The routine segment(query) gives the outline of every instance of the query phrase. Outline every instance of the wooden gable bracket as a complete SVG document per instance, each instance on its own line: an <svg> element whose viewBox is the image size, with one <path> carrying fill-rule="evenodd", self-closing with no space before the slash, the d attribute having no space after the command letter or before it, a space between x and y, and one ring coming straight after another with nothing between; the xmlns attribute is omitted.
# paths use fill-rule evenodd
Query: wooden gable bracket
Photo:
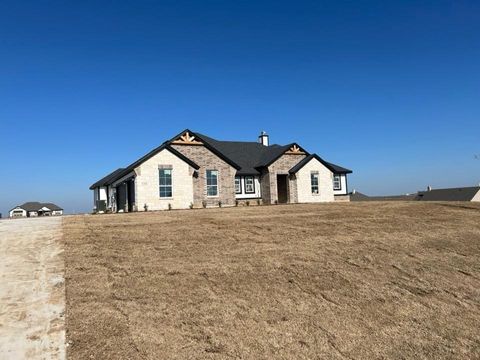
<svg viewBox="0 0 480 360"><path fill-rule="evenodd" d="M285 152L285 154L303 155L307 154L298 146L299 145L293 144L288 151Z"/></svg>
<svg viewBox="0 0 480 360"><path fill-rule="evenodd" d="M200 141L196 140L195 136L192 135L188 132L186 132L177 139L171 142L173 143L171 144L188 145L202 145L204 144Z"/></svg>

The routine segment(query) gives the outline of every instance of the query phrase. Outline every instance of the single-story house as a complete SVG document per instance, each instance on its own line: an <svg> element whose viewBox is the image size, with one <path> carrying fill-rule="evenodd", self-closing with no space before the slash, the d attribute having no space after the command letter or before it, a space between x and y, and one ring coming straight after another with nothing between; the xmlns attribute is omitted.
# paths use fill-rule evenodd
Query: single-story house
<svg viewBox="0 0 480 360"><path fill-rule="evenodd" d="M354 190L350 195L350 201L354 202L361 201L409 201L416 200L417 193L409 194L398 195L376 196L369 196L360 192Z"/></svg>
<svg viewBox="0 0 480 360"><path fill-rule="evenodd" d="M125 168L120 168L107 175L90 186L94 194L94 206L97 211L125 212L215 206L229 206L248 201L254 203L259 201L265 204L327 202L338 200L348 200L347 175L353 171L324 160L316 154L309 152L298 143L292 143L285 145L269 145L269 136L263 131L256 142L232 141L220 141L199 133L186 129Z"/></svg>
<svg viewBox="0 0 480 360"><path fill-rule="evenodd" d="M432 189L430 188L426 191L422 191L417 194L415 200L424 201L459 201L480 202L480 186L475 186L473 187L445 188L446 189Z"/></svg>
<svg viewBox="0 0 480 360"><path fill-rule="evenodd" d="M18 217L26 217L49 216L54 216L63 215L63 209L56 205L52 203L27 202L10 210L9 215L11 218Z"/></svg>
<svg viewBox="0 0 480 360"><path fill-rule="evenodd" d="M439 189L433 189L429 186L427 190L411 194L384 196L369 196L354 190L350 195L350 201L465 201L480 202L480 186Z"/></svg>

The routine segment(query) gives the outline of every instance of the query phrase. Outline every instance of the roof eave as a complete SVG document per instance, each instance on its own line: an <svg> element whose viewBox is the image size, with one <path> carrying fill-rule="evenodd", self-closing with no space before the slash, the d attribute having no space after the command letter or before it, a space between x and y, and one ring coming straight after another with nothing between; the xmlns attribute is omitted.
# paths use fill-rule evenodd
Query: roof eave
<svg viewBox="0 0 480 360"><path fill-rule="evenodd" d="M237 170L241 170L241 166L236 163L218 150L207 141L206 140L202 138L202 136L188 129L186 129L173 137L166 144L171 145L173 141L181 135L187 132L194 135L194 136L202 141L204 146L213 153L220 158L226 162Z"/></svg>
<svg viewBox="0 0 480 360"><path fill-rule="evenodd" d="M340 172L335 171L335 169L327 162L321 158L321 157L314 153L309 155L294 166L289 171L290 174L294 174L298 172L300 170L308 163L313 159L315 159L321 163L328 169L333 173L337 174Z"/></svg>

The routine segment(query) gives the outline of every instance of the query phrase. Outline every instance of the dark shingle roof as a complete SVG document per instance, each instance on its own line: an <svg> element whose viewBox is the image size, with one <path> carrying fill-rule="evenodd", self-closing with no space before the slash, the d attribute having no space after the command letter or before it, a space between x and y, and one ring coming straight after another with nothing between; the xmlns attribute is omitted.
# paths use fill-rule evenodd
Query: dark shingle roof
<svg viewBox="0 0 480 360"><path fill-rule="evenodd" d="M45 208L46 207L53 211L63 210L63 209L56 205L57 204L49 203L44 203L42 204Z"/></svg>
<svg viewBox="0 0 480 360"><path fill-rule="evenodd" d="M348 169L345 168L338 165L332 163L328 163L332 168L333 169L332 171L337 174L347 174L352 173L352 170Z"/></svg>
<svg viewBox="0 0 480 360"><path fill-rule="evenodd" d="M202 134L196 133L195 135L228 158L240 166L237 173L241 175L248 175L259 174L258 168L265 166L283 154L292 145L287 145L283 146L275 144L269 146L265 146L257 142L224 141L216 140Z"/></svg>
<svg viewBox="0 0 480 360"><path fill-rule="evenodd" d="M395 195L379 196L368 196L364 194L357 191L355 193L351 193L350 196L350 201L410 201L415 200L416 194Z"/></svg>
<svg viewBox="0 0 480 360"><path fill-rule="evenodd" d="M29 212L32 211L37 211L45 207L49 208L51 210L55 210L53 211L59 210L63 210L63 209L56 205L52 203L29 202L25 203L14 208L20 208L25 210Z"/></svg>
<svg viewBox="0 0 480 360"><path fill-rule="evenodd" d="M173 148L165 141L163 144L148 153L142 157L125 168L120 168L116 170L102 179L90 186L91 191L96 187L109 185L126 175L132 171L138 166L142 163L162 150L166 149L184 161L195 169L199 169L199 166L194 162Z"/></svg>
<svg viewBox="0 0 480 360"><path fill-rule="evenodd" d="M97 187L99 187L107 185L110 180L113 179L119 174L125 170L124 168L119 168L98 181L91 185L90 188L92 190Z"/></svg>
<svg viewBox="0 0 480 360"><path fill-rule="evenodd" d="M186 129L133 163L124 169L119 169L93 184L89 189L94 189L95 187L108 185L131 172L136 167L143 162L163 149L167 149L196 169L200 167L182 154L170 146L173 141L181 135L188 132L203 141L204 145L211 151L236 169L238 175L256 175L260 174L259 169L270 165L291 147L294 143L286 145L275 145L265 146L257 142L227 141L220 141L209 137ZM352 171L322 160L323 164L336 173L350 173Z"/></svg>
<svg viewBox="0 0 480 360"><path fill-rule="evenodd" d="M289 170L289 173L293 174L297 172L310 161L313 159L317 160L325 166L331 171L334 173L342 173L337 171L336 170L340 169L345 170L349 170L334 165L325 161L320 157L316 154L310 154Z"/></svg>
<svg viewBox="0 0 480 360"><path fill-rule="evenodd" d="M423 191L418 193L416 200L425 201L471 201L474 197L480 190L480 185L475 187L452 188L440 189L435 189L428 191Z"/></svg>
<svg viewBox="0 0 480 360"><path fill-rule="evenodd" d="M257 142L221 141L214 139L202 134L189 131L218 151L242 167L236 173L240 175L246 175L259 174L258 169L264 167L268 166L276 160L292 146L297 143L282 145L275 144L269 146L265 146ZM345 174L352 173L352 171L337 165L325 161L315 154L310 154L306 153L308 156L301 161L289 171L294 173L315 157L318 160L333 172L339 174Z"/></svg>

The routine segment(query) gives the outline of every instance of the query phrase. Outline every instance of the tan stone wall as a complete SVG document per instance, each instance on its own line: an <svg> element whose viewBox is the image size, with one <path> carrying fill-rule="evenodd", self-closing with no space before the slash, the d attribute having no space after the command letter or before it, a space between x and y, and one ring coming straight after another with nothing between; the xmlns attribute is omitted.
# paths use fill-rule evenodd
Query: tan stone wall
<svg viewBox="0 0 480 360"><path fill-rule="evenodd" d="M277 175L280 174L287 175L289 170L304 158L306 157L306 155L302 155L284 154L272 164L268 168L269 175L268 179L270 188L270 194L269 199L265 198L265 203L275 203L276 200L278 200L277 185ZM296 182L296 178L293 176L289 176L288 187L288 202L293 203L298 202L297 195Z"/></svg>
<svg viewBox="0 0 480 360"><path fill-rule="evenodd" d="M337 202L349 202L350 200L350 195L346 194L348 195L334 195L334 200Z"/></svg>
<svg viewBox="0 0 480 360"><path fill-rule="evenodd" d="M173 209L187 209L193 201L193 169L188 164L166 149L164 149L143 163L135 169L136 177L135 181L136 189L136 203L138 211L144 211L144 205L147 204L149 210L162 210L167 209L170 203ZM172 198L161 198L159 191L159 168L163 166L172 166Z"/></svg>
<svg viewBox="0 0 480 360"><path fill-rule="evenodd" d="M201 207L203 201L207 201L207 206L217 206L220 200L224 206L235 205L235 196L234 181L236 169L227 163L202 145L173 145L171 146L180 152L200 166L198 173L198 177L193 179L193 195L195 207ZM214 197L207 196L206 185L206 170L218 170L219 173L218 196Z"/></svg>
<svg viewBox="0 0 480 360"><path fill-rule="evenodd" d="M333 176L332 172L316 159L312 159L297 172L298 202L302 203L321 202L329 202L334 201L333 182ZM311 171L317 171L319 175L319 194L312 194L311 187Z"/></svg>
<svg viewBox="0 0 480 360"><path fill-rule="evenodd" d="M264 204L263 200L261 199L237 199L238 205L239 206L247 206L247 201L249 204L248 206L260 206Z"/></svg>

